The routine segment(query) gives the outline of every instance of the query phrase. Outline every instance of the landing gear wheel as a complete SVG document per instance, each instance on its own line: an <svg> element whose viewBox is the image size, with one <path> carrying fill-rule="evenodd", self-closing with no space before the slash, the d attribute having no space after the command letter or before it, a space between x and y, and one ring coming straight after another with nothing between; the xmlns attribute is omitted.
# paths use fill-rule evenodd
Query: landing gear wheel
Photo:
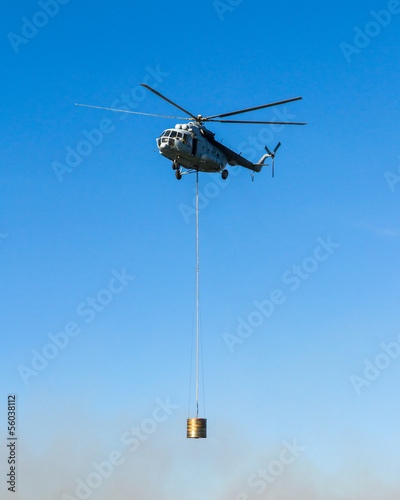
<svg viewBox="0 0 400 500"><path fill-rule="evenodd" d="M172 164L172 168L173 170L177 170L179 167L175 159Z"/></svg>
<svg viewBox="0 0 400 500"><path fill-rule="evenodd" d="M224 169L222 172L222 178L223 180L227 179L227 178L229 174L228 170Z"/></svg>
<svg viewBox="0 0 400 500"><path fill-rule="evenodd" d="M175 171L175 176L177 180L180 180L182 177L182 175L180 171L178 170Z"/></svg>

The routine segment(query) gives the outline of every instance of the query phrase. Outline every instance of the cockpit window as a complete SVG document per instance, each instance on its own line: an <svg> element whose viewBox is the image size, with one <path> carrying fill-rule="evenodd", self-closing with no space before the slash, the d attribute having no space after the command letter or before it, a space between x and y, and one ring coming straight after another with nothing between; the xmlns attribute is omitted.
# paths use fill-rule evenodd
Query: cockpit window
<svg viewBox="0 0 400 500"><path fill-rule="evenodd" d="M188 134L184 134L183 141L185 143L190 147L192 146L192 137Z"/></svg>
<svg viewBox="0 0 400 500"><path fill-rule="evenodd" d="M177 136L178 138L182 138L183 136L184 135L180 132L177 132Z"/></svg>
<svg viewBox="0 0 400 500"><path fill-rule="evenodd" d="M171 134L170 137L176 137L177 136L177 132L173 130L172 132L171 130Z"/></svg>

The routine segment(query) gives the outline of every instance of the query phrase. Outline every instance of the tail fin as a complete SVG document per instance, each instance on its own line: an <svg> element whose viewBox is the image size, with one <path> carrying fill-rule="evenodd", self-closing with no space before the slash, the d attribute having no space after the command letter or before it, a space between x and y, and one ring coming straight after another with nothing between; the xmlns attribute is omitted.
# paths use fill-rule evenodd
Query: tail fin
<svg viewBox="0 0 400 500"><path fill-rule="evenodd" d="M264 156L268 157L271 157L272 161L272 177L274 177L274 158L276 154L277 151L281 145L280 141L275 148L273 152L270 151L266 145L265 148L268 154Z"/></svg>
<svg viewBox="0 0 400 500"><path fill-rule="evenodd" d="M267 146L265 146L265 150L267 151L266 155L265 153L256 164L253 164L252 169L255 172L261 172L262 168L265 164L266 163L264 163L267 158L271 158L272 160L272 177L274 177L274 158L276 154L277 151L281 145L280 141L275 148L273 152L270 151Z"/></svg>

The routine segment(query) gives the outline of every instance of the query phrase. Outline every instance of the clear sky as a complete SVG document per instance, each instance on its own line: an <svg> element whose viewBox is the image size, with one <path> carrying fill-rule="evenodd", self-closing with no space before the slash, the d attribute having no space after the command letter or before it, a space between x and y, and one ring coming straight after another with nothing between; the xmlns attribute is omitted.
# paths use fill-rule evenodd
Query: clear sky
<svg viewBox="0 0 400 500"><path fill-rule="evenodd" d="M253 0L108 3L46 0L32 3L25 0L9 5L0 20L2 71L0 99L1 213L0 223L1 329L2 462L9 471L6 429L7 394L18 394L17 499L205 499L392 500L400 497L399 471L400 281L400 242L399 47L400 1L370 0L347 2L268 2ZM170 162L157 153L155 138L180 120L121 114L74 106L74 102L180 116L180 112L140 86L144 81L195 114L212 115L300 96L303 101L242 116L247 119L308 122L306 127L216 124L212 128L218 139L255 162L280 140L273 180L268 166L253 181L247 170L233 167L226 182L216 174L200 174L200 274L202 355L201 415L208 418L208 440L186 440L186 417L194 416L193 365L190 379L195 306L195 258L194 175L176 181ZM1 488L11 499L3 473Z"/></svg>

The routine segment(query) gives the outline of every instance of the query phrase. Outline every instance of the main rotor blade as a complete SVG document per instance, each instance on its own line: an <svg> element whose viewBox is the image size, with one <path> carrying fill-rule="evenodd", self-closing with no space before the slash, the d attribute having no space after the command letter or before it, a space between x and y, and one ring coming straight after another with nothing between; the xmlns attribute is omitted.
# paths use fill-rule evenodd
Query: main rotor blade
<svg viewBox="0 0 400 500"><path fill-rule="evenodd" d="M197 121L198 119L199 118L195 116L189 112L172 101L160 93L149 86L149 85L141 83L141 85L155 94L168 102L179 109L187 114Z"/></svg>
<svg viewBox="0 0 400 500"><path fill-rule="evenodd" d="M186 120L190 120L190 118L184 117L179 117L163 115L153 114L141 112L137 112L128 110L116 109L112 108L102 107L90 105L75 103L75 105L84 107L97 108L95 109L109 110L118 112L122 112L134 114L135 114L158 117L170 118Z"/></svg>
<svg viewBox="0 0 400 500"><path fill-rule="evenodd" d="M268 104L250 108L245 109L233 112L206 117L202 118L203 121L208 121L214 118L221 118L230 116L243 113L257 110L262 109L269 107L280 105L302 99L302 97L296 97L298 98L294 98L286 100Z"/></svg>
<svg viewBox="0 0 400 500"><path fill-rule="evenodd" d="M231 123L252 124L269 124L290 125L305 125L308 123L300 123L286 122L266 121L249 121L229 120L218 120L210 119L206 121L212 122L227 123Z"/></svg>

